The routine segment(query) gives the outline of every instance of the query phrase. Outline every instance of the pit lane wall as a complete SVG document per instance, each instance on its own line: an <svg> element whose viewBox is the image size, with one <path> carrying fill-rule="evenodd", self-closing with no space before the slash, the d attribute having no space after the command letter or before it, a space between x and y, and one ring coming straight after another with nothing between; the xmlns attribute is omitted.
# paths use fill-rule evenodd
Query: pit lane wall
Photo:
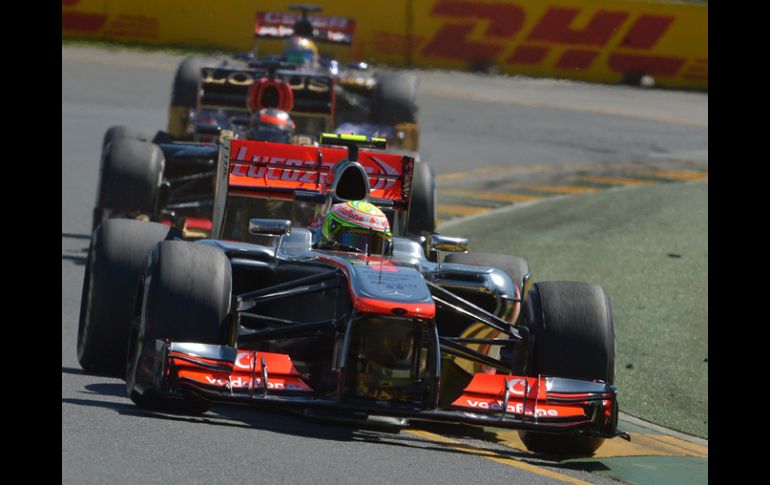
<svg viewBox="0 0 770 485"><path fill-rule="evenodd" d="M493 68L503 73L615 83L645 74L653 76L657 85L680 88L708 89L708 6L703 4L667 3L638 0L389 0L344 1L314 0L323 10L322 15L355 19L354 41L350 47L321 45L321 51L345 60L362 60L399 66L457 69ZM290 1L254 0L62 0L62 31L65 38L87 38L148 44L248 50L253 47L253 28L257 11L286 12ZM279 53L281 42L273 40L259 42L259 54Z"/></svg>

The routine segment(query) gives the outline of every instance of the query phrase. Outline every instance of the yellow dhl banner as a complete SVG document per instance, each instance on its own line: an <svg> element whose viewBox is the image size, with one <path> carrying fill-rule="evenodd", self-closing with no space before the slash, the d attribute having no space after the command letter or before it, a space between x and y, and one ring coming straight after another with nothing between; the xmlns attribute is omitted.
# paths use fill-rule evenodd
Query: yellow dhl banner
<svg viewBox="0 0 770 485"><path fill-rule="evenodd" d="M316 0L323 10L321 15L354 21L355 27L352 46L320 46L323 52L345 60L364 60L401 66L465 69L493 67L503 73L617 83L627 76L652 75L658 85L704 89L708 88L708 5L623 0L607 1L583 0L417 0L350 2ZM158 2L147 0L62 0L62 36L158 44L248 50L253 47L255 18L258 12L287 12L289 2L268 0L260 2L237 0L215 2L196 0ZM259 41L259 54L279 53L282 42L278 40Z"/></svg>

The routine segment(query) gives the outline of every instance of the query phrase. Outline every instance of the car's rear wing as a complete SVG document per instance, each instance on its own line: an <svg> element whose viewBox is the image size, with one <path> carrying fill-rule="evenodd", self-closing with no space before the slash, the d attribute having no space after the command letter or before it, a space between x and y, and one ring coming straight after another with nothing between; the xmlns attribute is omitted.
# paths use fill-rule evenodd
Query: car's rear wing
<svg viewBox="0 0 770 485"><path fill-rule="evenodd" d="M220 148L214 207L214 220L223 222L228 196L308 202L323 204L330 198L334 199L347 171L338 170L339 182L335 184L335 169L344 165L339 163L351 158L350 149L295 145L240 139L225 138ZM408 209L415 161L412 157L375 151L356 150L357 159L352 164L361 167L368 178L369 192L368 201L388 211L402 212ZM216 221L214 231L219 231ZM352 163L345 163L348 169Z"/></svg>
<svg viewBox="0 0 770 485"><path fill-rule="evenodd" d="M348 150L335 148L293 145L236 139L232 139L225 149L228 167L227 184L229 192L248 196L278 198L290 200L298 199L324 201L334 182L334 165L348 158ZM369 176L369 200L374 204L403 211L408 205L414 159L408 156L361 150L358 154L358 161Z"/></svg>
<svg viewBox="0 0 770 485"><path fill-rule="evenodd" d="M249 87L256 81L269 75L268 69L264 68L243 69L219 67L203 67L201 75L198 109L224 109L234 111L248 111L247 100ZM290 114L312 114L333 117L334 109L334 80L330 75L310 73L303 73L287 70L276 70L275 77L289 83L293 93L294 107Z"/></svg>
<svg viewBox="0 0 770 485"><path fill-rule="evenodd" d="M319 42L342 45L351 45L355 29L355 19L343 17L315 15L311 15L307 18L312 24L314 31L313 40ZM302 14L290 12L257 12L254 34L256 39L284 39L294 35L294 28L298 21L302 20Z"/></svg>

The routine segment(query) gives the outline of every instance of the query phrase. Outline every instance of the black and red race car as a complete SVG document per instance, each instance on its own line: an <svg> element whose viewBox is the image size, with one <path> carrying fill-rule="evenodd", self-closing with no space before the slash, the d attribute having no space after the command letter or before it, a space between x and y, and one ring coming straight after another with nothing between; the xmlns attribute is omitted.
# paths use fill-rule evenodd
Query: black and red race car
<svg viewBox="0 0 770 485"><path fill-rule="evenodd" d="M211 233L215 175L220 138L224 136L316 146L319 134L332 129L335 106L334 79L327 73L298 73L282 62L260 62L259 68L246 71L224 67L206 69L198 87L197 104L201 109L191 115L194 120L195 141L177 139L169 132L144 130L121 126L110 127L103 136L98 195L93 214L93 230L104 218L138 218L170 223L182 230L186 239L206 237ZM431 167L420 160L419 153L398 151L417 161L412 182L412 201L406 218L406 233L418 237L435 230L436 208L435 176ZM275 108L289 113L296 126L289 135L268 130L255 130L254 117L262 108ZM251 213L252 217L280 217L269 210ZM388 167L374 163L365 167L376 174ZM203 113L216 113L211 118Z"/></svg>
<svg viewBox="0 0 770 485"><path fill-rule="evenodd" d="M290 5L289 12L259 11L255 13L253 51L224 56L189 56L178 65L172 85L167 132L176 139L196 140L196 124L207 123L228 129L229 119L245 111L246 107L242 100L247 89L265 75L262 63L287 61L284 55L256 56L262 42L283 42L296 36L320 45L350 46L355 35L356 23L354 18L320 15L321 7L309 5ZM316 62L278 70L277 76L286 81L295 89L317 95L322 99L326 93L333 93L335 100L331 117L319 118L313 114L319 110L300 106L292 115L301 131L354 133L386 138L391 148L414 152L419 151L418 107L416 101L419 81L414 73L373 68L361 60L345 63L320 52Z"/></svg>
<svg viewBox="0 0 770 485"><path fill-rule="evenodd" d="M225 138L218 159L212 239L184 242L175 228L156 223L121 219L106 220L94 231L85 274L78 337L78 358L88 372L125 377L129 397L139 406L201 413L211 402L248 404L361 416L388 416L407 420L475 424L520 430L524 443L534 452L591 454L605 438L619 437L617 391L614 385L614 320L609 298L599 286L580 282L532 282L528 262L515 256L467 253L468 240L434 233L423 242L395 236L388 253L348 252L319 248L318 219L337 201L366 199L388 213L396 235L409 208L414 161L409 157L379 152L385 142L363 137L323 135L320 148ZM308 225L292 225L291 219L250 219L253 206L282 201L290 211L305 213Z"/></svg>

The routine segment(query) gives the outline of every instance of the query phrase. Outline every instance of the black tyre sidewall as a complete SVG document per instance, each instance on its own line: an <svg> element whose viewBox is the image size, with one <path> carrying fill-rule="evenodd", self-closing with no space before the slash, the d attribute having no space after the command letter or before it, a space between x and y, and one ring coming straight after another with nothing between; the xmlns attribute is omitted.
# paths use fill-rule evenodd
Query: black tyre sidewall
<svg viewBox="0 0 770 485"><path fill-rule="evenodd" d="M129 138L117 138L104 148L101 173L97 203L97 209L108 209L121 213L137 212L147 214L155 214L157 202L165 164L165 159L162 151L157 145Z"/></svg>
<svg viewBox="0 0 770 485"><path fill-rule="evenodd" d="M534 284L524 303L524 324L535 332L535 347L533 359L533 372L561 377L581 379L599 379L610 384L614 383L615 334L613 314L609 298L599 285L577 282L546 281Z"/></svg>
<svg viewBox="0 0 770 485"><path fill-rule="evenodd" d="M597 285L587 283L550 281L537 283L529 290L523 309L524 317L522 324L528 327L534 335L534 353L530 368L530 375L541 374L578 379L601 380L610 384L614 382L615 334L614 316L608 295ZM530 451L552 455L590 456L602 445L604 438L581 435L558 435L543 433L519 431L520 438Z"/></svg>
<svg viewBox="0 0 770 485"><path fill-rule="evenodd" d="M201 57L190 56L186 58L179 64L173 81L171 97L171 106L195 108L197 104L199 82L201 74L201 69L207 65L211 64L211 60Z"/></svg>
<svg viewBox="0 0 770 485"><path fill-rule="evenodd" d="M135 293L139 278L143 271L147 253L153 245L162 240L181 236L178 230L161 224L121 219L112 219L100 224L92 236L84 278L77 341L78 358L83 369L93 373L123 378L127 343Z"/></svg>
<svg viewBox="0 0 770 485"><path fill-rule="evenodd" d="M230 263L224 253L212 247L183 241L166 241L158 244L157 251L157 265L153 268L147 296L148 300L144 315L147 320L146 329L152 339L169 339L173 341L223 344L224 331L222 327L229 311L232 280Z"/></svg>
<svg viewBox="0 0 770 485"><path fill-rule="evenodd" d="M426 162L416 162L414 168L408 213L406 230L407 236L419 236L435 232L436 224L436 199L437 195L435 183L435 175L432 168Z"/></svg>
<svg viewBox="0 0 770 485"><path fill-rule="evenodd" d="M104 133L102 147L103 149L109 144L118 139L132 139L147 142L153 142L153 141L157 135L157 131L144 130L128 127L121 125L117 125L110 128Z"/></svg>
<svg viewBox="0 0 770 485"><path fill-rule="evenodd" d="M167 339L173 341L225 345L229 334L227 326L232 292L232 269L229 261L223 252L204 245L181 241L164 241L153 247L148 256L142 284L138 291L138 301L135 311L126 368L127 391L132 400L138 405L144 407L193 413L203 413L208 407L204 401L188 396L182 400L161 396L147 383L153 381L154 376L142 374L143 365L140 361L145 349L157 339ZM138 382L142 384L142 393L138 392L135 387Z"/></svg>

